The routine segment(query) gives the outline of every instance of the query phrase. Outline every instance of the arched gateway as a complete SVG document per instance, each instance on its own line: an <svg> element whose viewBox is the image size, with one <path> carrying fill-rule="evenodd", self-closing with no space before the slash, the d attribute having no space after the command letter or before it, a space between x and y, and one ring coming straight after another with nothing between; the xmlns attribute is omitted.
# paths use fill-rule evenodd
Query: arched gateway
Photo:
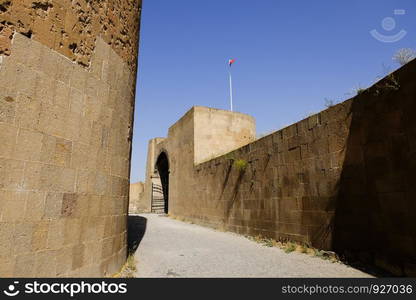
<svg viewBox="0 0 416 300"><path fill-rule="evenodd" d="M156 161L155 169L155 173L160 180L160 184L153 182L152 185L152 209L151 207L152 212L161 213L168 213L169 186L169 163L167 154L165 152L161 152L158 157Z"/></svg>

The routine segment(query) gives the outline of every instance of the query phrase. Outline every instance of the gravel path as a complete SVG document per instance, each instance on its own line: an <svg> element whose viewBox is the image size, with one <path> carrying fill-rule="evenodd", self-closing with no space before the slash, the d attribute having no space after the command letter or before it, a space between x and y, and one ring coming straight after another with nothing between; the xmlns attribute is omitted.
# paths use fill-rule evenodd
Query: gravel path
<svg viewBox="0 0 416 300"><path fill-rule="evenodd" d="M136 252L135 257L137 261L137 277L371 277L367 274L340 263L332 263L319 258L295 252L287 254L282 250L274 247L267 247L236 234L216 231L212 229L182 222L153 214L142 214L138 216L129 217L140 221L139 230L144 233Z"/></svg>

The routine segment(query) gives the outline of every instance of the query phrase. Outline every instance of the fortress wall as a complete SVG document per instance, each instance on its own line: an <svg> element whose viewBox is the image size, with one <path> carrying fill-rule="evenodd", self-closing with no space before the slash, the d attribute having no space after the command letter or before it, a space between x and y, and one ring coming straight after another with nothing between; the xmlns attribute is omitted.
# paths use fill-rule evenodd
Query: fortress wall
<svg viewBox="0 0 416 300"><path fill-rule="evenodd" d="M174 214L176 209L181 210L179 207L186 209L187 205L183 200L195 191L190 191L186 188L192 185L194 181L193 174L195 163L199 161L205 161L247 144L255 139L255 122L252 117L244 114L199 106L195 106L188 111L184 116L169 128L168 134L168 138L156 138L149 141L147 161L145 196L142 200L144 207L149 207L144 211L150 211L152 192L151 188L152 178L155 174L156 168L156 162L160 154L163 152L167 154L169 162L169 189L172 193L169 192L169 212ZM186 194L185 198L182 193Z"/></svg>
<svg viewBox="0 0 416 300"><path fill-rule="evenodd" d="M11 42L14 32L20 33L67 57L67 58L84 66L89 66L95 50L97 37L101 37L133 71L136 67L138 35L141 5L141 0L122 0L118 1L106 0L99 1L79 0L21 0L17 1L0 1L0 55L11 55Z"/></svg>
<svg viewBox="0 0 416 300"><path fill-rule="evenodd" d="M195 166L183 168L185 160L192 160L192 153L175 154L174 140L169 137L169 158L172 162L170 181L178 183L170 185L169 196L173 201L169 206L169 213L195 223L250 235L260 235L271 238L303 242L321 249L335 250L351 261L359 260L380 267L397 275L415 276L416 231L415 186L416 122L414 115L416 108L415 95L416 61L413 61L364 92L352 99L337 105L225 155Z"/></svg>
<svg viewBox="0 0 416 300"><path fill-rule="evenodd" d="M0 3L0 153L0 277L25 277L106 276L116 272L125 261L127 249L126 240L131 140L136 73L137 44L140 10L140 1L51 1L4 1Z"/></svg>
<svg viewBox="0 0 416 300"><path fill-rule="evenodd" d="M230 151L254 141L255 139L255 121L253 117L244 114L222 110L212 108L198 107L194 107L194 163L198 164L229 152Z"/></svg>
<svg viewBox="0 0 416 300"><path fill-rule="evenodd" d="M146 208L145 203L143 200L144 194L144 183L142 182L138 182L136 183L130 184L129 197L129 214L136 214L145 211L146 211L147 206Z"/></svg>

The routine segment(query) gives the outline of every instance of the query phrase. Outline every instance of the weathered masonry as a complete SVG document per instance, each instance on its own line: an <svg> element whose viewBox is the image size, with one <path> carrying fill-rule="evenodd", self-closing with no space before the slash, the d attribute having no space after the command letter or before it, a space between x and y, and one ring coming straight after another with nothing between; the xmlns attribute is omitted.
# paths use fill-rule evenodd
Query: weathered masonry
<svg viewBox="0 0 416 300"><path fill-rule="evenodd" d="M66 0L10 1L0 0L0 277L106 276L116 272L126 259L126 225L128 201L131 139L136 75L136 67L141 1L131 0L109 1Z"/></svg>
<svg viewBox="0 0 416 300"><path fill-rule="evenodd" d="M298 241L323 249L331 249L345 255L348 260L361 260L385 269L397 275L416 276L416 117L416 61L413 61L355 97L254 142L254 121L246 115L200 107L194 107L169 129L168 137L150 140L146 180L141 209L149 211L152 203L151 186L154 177L160 178L168 213L207 226L218 227L243 234L260 235L271 238ZM158 163L162 155L168 161L162 165Z"/></svg>

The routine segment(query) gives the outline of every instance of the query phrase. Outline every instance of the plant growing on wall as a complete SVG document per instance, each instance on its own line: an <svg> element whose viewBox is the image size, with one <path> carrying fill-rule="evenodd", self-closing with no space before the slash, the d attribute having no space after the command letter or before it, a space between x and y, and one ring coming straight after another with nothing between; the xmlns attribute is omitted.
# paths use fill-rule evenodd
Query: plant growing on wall
<svg viewBox="0 0 416 300"><path fill-rule="evenodd" d="M227 153L224 157L226 160L233 161L235 160L234 153L230 152L231 153Z"/></svg>
<svg viewBox="0 0 416 300"><path fill-rule="evenodd" d="M335 100L327 98L323 99L325 100L325 104L324 104L326 108L329 108L335 105L335 103L336 105Z"/></svg>
<svg viewBox="0 0 416 300"><path fill-rule="evenodd" d="M408 48L405 48L398 50L393 57L394 62L395 61L402 66L410 62L411 61L416 58L416 51L412 49Z"/></svg>
<svg viewBox="0 0 416 300"><path fill-rule="evenodd" d="M366 90L366 88L365 88L360 85L359 85L353 88L353 95L356 94L354 95L359 95L365 92Z"/></svg>
<svg viewBox="0 0 416 300"><path fill-rule="evenodd" d="M374 94L377 96L379 96L383 91L387 91L391 90L396 91L400 89L400 85L398 80L395 76L394 74L391 74L387 76L385 81L383 83L379 83L375 86L377 87Z"/></svg>
<svg viewBox="0 0 416 300"><path fill-rule="evenodd" d="M243 171L247 168L248 162L246 160L242 159L239 159L234 162L234 165L238 170Z"/></svg>

